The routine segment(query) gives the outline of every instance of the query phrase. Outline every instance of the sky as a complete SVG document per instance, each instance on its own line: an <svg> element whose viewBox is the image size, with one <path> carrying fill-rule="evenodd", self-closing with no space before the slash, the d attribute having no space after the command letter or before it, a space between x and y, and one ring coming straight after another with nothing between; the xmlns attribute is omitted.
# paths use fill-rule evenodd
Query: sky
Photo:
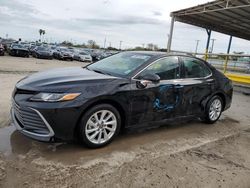
<svg viewBox="0 0 250 188"><path fill-rule="evenodd" d="M7 37L16 39L21 38L25 41L34 41L39 39L39 29L44 29L46 32L43 39L49 42L61 42L65 40L78 44L86 43L89 40L95 40L102 48L106 37L106 46L110 46L118 48L121 40L122 42L122 49L145 45L152 42L162 48L166 49L171 18L170 17L170 12L208 2L208 0L119 0L25 0L0 0L0 37ZM204 52L207 35L205 29L177 22L175 22L174 35L171 49L191 52L195 50L196 40L200 40L198 48L198 52ZM215 39L213 52L218 53L226 52L229 38L229 36L220 33L212 32L211 38ZM243 51L250 54L250 42L239 38L233 38L231 51Z"/></svg>

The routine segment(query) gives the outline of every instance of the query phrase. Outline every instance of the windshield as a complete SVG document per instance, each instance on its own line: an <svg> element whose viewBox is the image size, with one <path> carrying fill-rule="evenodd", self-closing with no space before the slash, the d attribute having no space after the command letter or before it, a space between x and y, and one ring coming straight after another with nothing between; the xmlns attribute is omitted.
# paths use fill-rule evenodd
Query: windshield
<svg viewBox="0 0 250 188"><path fill-rule="evenodd" d="M74 50L75 49L68 49L68 52L72 52L73 54Z"/></svg>
<svg viewBox="0 0 250 188"><path fill-rule="evenodd" d="M14 44L13 43L12 48L23 48L25 47L20 44Z"/></svg>
<svg viewBox="0 0 250 188"><path fill-rule="evenodd" d="M44 47L38 47L37 50L42 51L48 51L48 49Z"/></svg>
<svg viewBox="0 0 250 188"><path fill-rule="evenodd" d="M60 48L58 49L62 52L67 52L67 48Z"/></svg>
<svg viewBox="0 0 250 188"><path fill-rule="evenodd" d="M81 52L78 54L83 55L88 55L88 54L84 52Z"/></svg>
<svg viewBox="0 0 250 188"><path fill-rule="evenodd" d="M101 72L105 74L106 73L111 75L115 75L122 76L122 77L126 76L139 67L144 63L151 58L151 55L146 54L142 54L133 52L123 52L125 53L120 53L109 57L92 64L87 67L88 69Z"/></svg>

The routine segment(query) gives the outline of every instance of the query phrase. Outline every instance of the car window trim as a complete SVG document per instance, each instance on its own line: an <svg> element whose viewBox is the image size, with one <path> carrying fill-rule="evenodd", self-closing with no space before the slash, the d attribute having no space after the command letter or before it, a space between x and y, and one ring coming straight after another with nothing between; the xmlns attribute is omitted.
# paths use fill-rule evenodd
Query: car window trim
<svg viewBox="0 0 250 188"><path fill-rule="evenodd" d="M181 63L178 57L179 56L170 55L169 56L165 56L158 59L150 63L142 69L139 71L133 76L132 77L131 79L134 80L140 80L135 78L137 77L137 76L146 69L153 64L156 63L161 60L164 59L171 57L177 57L177 61L179 66L179 78L169 79L166 80L171 80L180 79L181 77ZM162 79L161 81L163 81Z"/></svg>

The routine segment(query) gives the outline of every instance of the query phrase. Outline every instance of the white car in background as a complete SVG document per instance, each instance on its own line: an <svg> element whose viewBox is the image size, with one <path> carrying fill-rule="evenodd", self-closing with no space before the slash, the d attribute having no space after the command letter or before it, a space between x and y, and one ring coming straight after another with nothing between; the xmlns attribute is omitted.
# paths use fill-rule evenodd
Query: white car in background
<svg viewBox="0 0 250 188"><path fill-rule="evenodd" d="M85 62L92 62L92 58L90 54L89 54L85 52L81 51L79 52L75 54L74 53L73 59L78 61Z"/></svg>

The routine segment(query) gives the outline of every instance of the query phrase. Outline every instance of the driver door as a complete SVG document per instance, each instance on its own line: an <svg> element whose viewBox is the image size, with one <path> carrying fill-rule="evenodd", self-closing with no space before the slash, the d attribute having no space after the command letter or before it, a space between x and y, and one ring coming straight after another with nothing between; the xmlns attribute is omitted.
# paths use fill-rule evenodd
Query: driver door
<svg viewBox="0 0 250 188"><path fill-rule="evenodd" d="M158 121L171 118L174 118L179 108L182 103L183 96L182 95L182 87L180 84L176 84L176 80L180 79L180 64L177 56L170 56L169 57L165 57L156 61L139 73L132 79L130 96L131 116L130 125L153 121ZM157 84L146 80L146 84L144 88L140 87L141 83L145 83L143 77L150 74L157 74L160 78L160 80Z"/></svg>

